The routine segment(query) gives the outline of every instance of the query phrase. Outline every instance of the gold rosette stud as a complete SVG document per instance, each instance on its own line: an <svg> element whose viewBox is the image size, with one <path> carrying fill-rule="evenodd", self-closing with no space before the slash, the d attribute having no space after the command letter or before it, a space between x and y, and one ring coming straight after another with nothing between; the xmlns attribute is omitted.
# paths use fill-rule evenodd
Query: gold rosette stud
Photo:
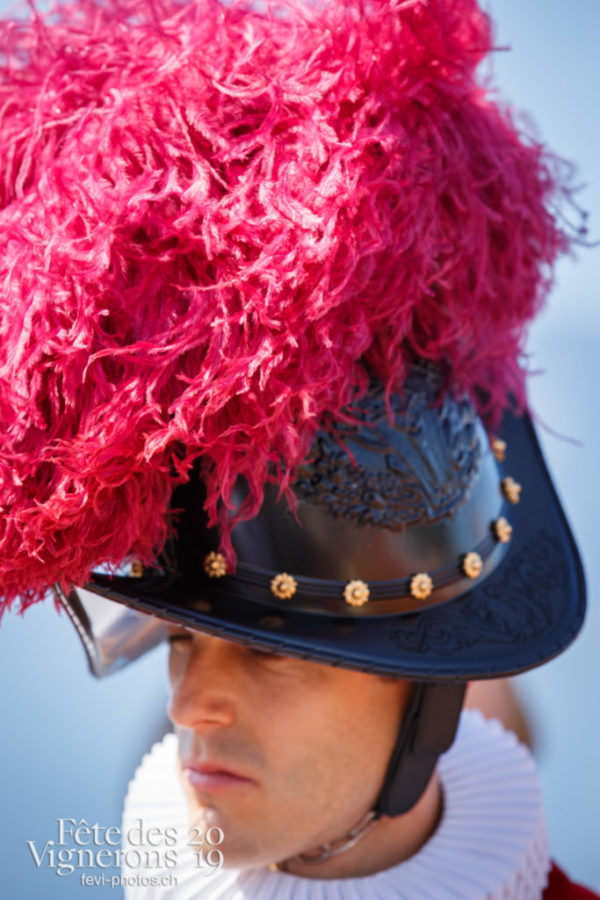
<svg viewBox="0 0 600 900"><path fill-rule="evenodd" d="M144 569L143 565L140 560L135 559L131 563L129 569L129 577L136 578L141 578L144 573Z"/></svg>
<svg viewBox="0 0 600 900"><path fill-rule="evenodd" d="M212 578L220 578L226 575L227 571L226 561L224 555L218 552L212 551L206 555L203 561L203 566L207 575Z"/></svg>
<svg viewBox="0 0 600 900"><path fill-rule="evenodd" d="M498 462L503 462L505 461L507 445L505 441L499 438L494 438L491 442L492 451L495 457Z"/></svg>
<svg viewBox="0 0 600 900"><path fill-rule="evenodd" d="M493 527L494 533L498 541L502 543L507 543L510 541L512 533L512 527L504 517L500 517L494 522Z"/></svg>
<svg viewBox="0 0 600 900"><path fill-rule="evenodd" d="M481 572L483 564L481 557L477 552L469 552L464 556L462 566L463 571L466 576L473 579L477 578Z"/></svg>
<svg viewBox="0 0 600 900"><path fill-rule="evenodd" d="M410 582L410 592L413 598L420 600L424 600L429 597L433 589L433 583L431 577L426 573L418 573L413 576Z"/></svg>
<svg viewBox="0 0 600 900"><path fill-rule="evenodd" d="M284 572L277 575L271 580L270 586L272 594L279 599L290 599L295 593L297 589L297 582L292 576Z"/></svg>
<svg viewBox="0 0 600 900"><path fill-rule="evenodd" d="M523 487L511 477L507 476L502 480L501 485L502 491L507 500L512 504L518 503L520 499L520 494Z"/></svg>
<svg viewBox="0 0 600 900"><path fill-rule="evenodd" d="M351 580L345 585L344 592L344 599L347 604L356 607L360 607L364 605L368 602L370 593L368 585L361 580Z"/></svg>

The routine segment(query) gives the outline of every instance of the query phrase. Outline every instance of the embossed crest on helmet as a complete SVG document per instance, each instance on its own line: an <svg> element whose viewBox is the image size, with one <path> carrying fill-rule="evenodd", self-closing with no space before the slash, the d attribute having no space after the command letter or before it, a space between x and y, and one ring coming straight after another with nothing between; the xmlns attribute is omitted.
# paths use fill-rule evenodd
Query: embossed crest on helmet
<svg viewBox="0 0 600 900"><path fill-rule="evenodd" d="M458 398L449 393L440 398L443 386L441 376L435 367L420 363L413 368L405 383L402 395L392 395L390 402L394 418L391 423L383 386L372 384L369 391L349 413L356 420L353 424L320 431L309 461L299 469L294 491L301 500L326 506L331 515L362 525L398 530L417 525L429 525L452 515L465 499L477 475L482 452L482 443L475 410L467 397Z"/></svg>

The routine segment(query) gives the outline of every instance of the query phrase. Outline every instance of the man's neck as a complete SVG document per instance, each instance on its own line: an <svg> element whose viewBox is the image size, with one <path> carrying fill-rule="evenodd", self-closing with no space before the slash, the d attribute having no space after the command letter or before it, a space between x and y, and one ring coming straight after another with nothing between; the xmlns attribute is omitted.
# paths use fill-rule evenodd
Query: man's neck
<svg viewBox="0 0 600 900"><path fill-rule="evenodd" d="M305 862L295 856L278 867L290 874L311 879L335 879L367 876L389 868L414 856L433 834L441 818L442 806L442 793L438 777L435 772L425 791L417 803L409 812L394 818L382 817L364 835L359 842L346 851L319 862ZM319 848L307 848L306 853L315 855ZM332 835L331 842L338 840L343 835Z"/></svg>

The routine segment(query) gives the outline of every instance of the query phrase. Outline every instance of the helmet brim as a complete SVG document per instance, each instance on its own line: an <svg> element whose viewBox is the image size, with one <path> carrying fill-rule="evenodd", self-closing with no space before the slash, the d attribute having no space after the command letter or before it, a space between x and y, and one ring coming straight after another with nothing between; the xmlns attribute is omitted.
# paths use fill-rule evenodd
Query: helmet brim
<svg viewBox="0 0 600 900"><path fill-rule="evenodd" d="M510 472L524 487L520 503L514 508L512 541L500 564L484 579L459 596L434 608L402 615L359 618L313 614L270 604L263 595L258 602L251 586L237 585L235 592L217 583L206 593L191 579L152 572L139 579L95 574L87 589L140 611L180 625L251 646L306 659L372 673L429 681L472 680L512 675L544 663L561 652L574 639L582 626L585 610L585 582L579 554L547 468L529 415L506 414L499 434L509 447Z"/></svg>

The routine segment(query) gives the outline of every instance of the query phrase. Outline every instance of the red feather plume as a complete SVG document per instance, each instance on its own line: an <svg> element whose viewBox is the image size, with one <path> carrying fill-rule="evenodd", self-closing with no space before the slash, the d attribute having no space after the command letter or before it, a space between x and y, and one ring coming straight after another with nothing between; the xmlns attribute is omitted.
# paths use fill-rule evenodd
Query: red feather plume
<svg viewBox="0 0 600 900"><path fill-rule="evenodd" d="M543 149L521 137L508 111L494 104L475 76L477 65L492 48L490 23L473 0L334 0L321 6L224 4L211 0L81 0L0 24L0 433L0 587L6 603L21 595L23 606L41 597L49 583L83 583L94 565L137 557L149 562L166 538L170 494L196 457L202 456L213 522L226 507L237 475L245 476L251 490L246 515L257 511L265 482L277 471L285 485L308 450L323 414L335 416L366 386L367 371L374 371L388 387L399 386L414 356L442 362L459 385L488 398L484 414L497 419L510 391L523 398L522 350L525 327L538 310L550 283L552 262L569 244L549 210L556 186Z"/></svg>

